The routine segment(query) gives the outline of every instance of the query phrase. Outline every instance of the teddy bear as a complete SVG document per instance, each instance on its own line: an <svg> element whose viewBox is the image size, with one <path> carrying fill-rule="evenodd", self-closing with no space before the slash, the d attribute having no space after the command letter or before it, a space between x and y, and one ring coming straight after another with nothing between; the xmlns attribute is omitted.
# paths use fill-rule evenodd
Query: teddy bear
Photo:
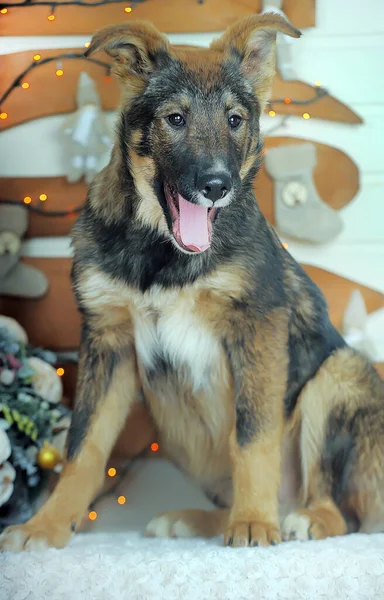
<svg viewBox="0 0 384 600"><path fill-rule="evenodd" d="M34 267L20 262L21 248L21 240L27 229L28 225L28 216L27 209L21 206L11 204L7 205L0 204L0 294L28 298L40 298L48 291L48 281L44 274Z"/></svg>

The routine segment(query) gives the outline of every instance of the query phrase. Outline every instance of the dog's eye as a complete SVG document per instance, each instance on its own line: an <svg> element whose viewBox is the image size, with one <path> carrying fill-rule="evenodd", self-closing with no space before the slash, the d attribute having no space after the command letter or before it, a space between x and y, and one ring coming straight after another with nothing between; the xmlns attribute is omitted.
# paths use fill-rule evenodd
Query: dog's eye
<svg viewBox="0 0 384 600"><path fill-rule="evenodd" d="M238 115L231 115L228 120L228 122L231 128L236 129L241 123L243 119Z"/></svg>
<svg viewBox="0 0 384 600"><path fill-rule="evenodd" d="M179 114L173 114L167 117L167 118L170 124L174 127L181 127L185 125L185 119Z"/></svg>

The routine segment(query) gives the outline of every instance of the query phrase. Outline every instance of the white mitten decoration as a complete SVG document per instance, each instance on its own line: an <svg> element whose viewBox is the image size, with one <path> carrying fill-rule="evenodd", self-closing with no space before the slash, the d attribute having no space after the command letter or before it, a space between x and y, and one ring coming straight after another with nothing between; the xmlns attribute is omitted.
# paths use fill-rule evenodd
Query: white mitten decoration
<svg viewBox="0 0 384 600"><path fill-rule="evenodd" d="M339 213L325 203L319 196L314 183L312 173L316 163L316 147L309 142L297 145L279 146L266 151L265 164L266 171L273 178L275 186L274 193L276 227L281 234L304 241L320 244L328 242L334 238L342 229L342 222Z"/></svg>

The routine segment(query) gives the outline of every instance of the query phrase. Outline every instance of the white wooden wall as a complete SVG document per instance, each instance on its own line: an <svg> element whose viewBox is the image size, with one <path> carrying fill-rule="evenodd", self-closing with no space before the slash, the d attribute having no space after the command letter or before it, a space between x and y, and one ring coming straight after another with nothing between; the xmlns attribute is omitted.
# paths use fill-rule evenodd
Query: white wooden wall
<svg viewBox="0 0 384 600"><path fill-rule="evenodd" d="M293 117L286 126L274 134L301 136L338 147L352 157L361 170L361 192L342 212L345 228L338 240L326 246L316 247L295 243L290 245L290 251L299 261L319 266L384 292L384 0L316 0L316 27L304 31L303 37L294 44L294 64L299 79L311 83L318 79L336 97L351 106L365 120L362 126L335 124L313 119L307 121ZM0 133L0 176L57 176L63 174L63 161L57 134L62 117L56 116L32 122ZM0 39L0 53L49 48L74 47L83 45L89 38L82 36L57 36L53 37L20 37ZM68 239L35 239L25 244L24 253L37 256L64 256L69 254ZM207 45L215 34L171 35L171 41ZM263 122L266 129L278 121L267 116ZM111 124L115 115L110 115Z"/></svg>

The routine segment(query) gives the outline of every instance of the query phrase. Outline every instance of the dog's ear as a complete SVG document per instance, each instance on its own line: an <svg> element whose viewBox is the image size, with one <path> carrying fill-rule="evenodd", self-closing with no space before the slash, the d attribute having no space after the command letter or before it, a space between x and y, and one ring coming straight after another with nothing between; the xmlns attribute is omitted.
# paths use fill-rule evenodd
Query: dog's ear
<svg viewBox="0 0 384 600"><path fill-rule="evenodd" d="M121 80L136 78L146 81L152 72L162 64L170 55L171 51L168 39L163 35L150 23L142 21L133 21L135 22L116 25L109 25L97 31L92 38L90 46L84 53L87 57L99 51L104 51L114 59L113 71Z"/></svg>
<svg viewBox="0 0 384 600"><path fill-rule="evenodd" d="M282 16L276 13L265 13L261 15L256 15L242 19L227 29L223 36L212 43L211 48L224 53L229 58L240 60L244 74L250 82L263 110L269 98L275 71L275 49L277 32L281 32L292 37L300 38L301 32Z"/></svg>

